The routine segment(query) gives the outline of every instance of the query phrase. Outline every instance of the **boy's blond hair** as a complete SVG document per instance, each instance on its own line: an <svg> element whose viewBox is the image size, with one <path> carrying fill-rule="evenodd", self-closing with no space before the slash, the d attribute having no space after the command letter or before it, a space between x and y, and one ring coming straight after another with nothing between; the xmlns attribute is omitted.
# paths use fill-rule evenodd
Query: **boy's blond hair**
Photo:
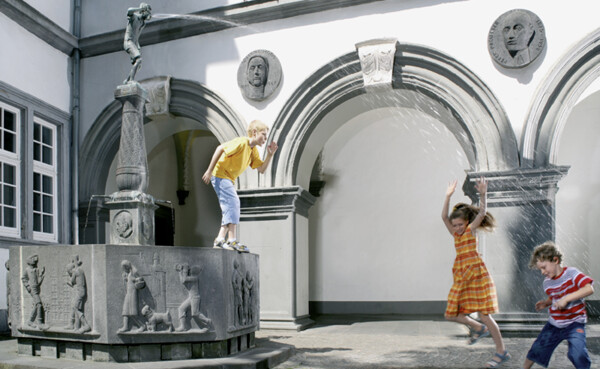
<svg viewBox="0 0 600 369"><path fill-rule="evenodd" d="M558 257L558 263L561 264L563 256L557 246L551 241L547 241L542 244L537 246L533 252L529 263L529 267L533 269L537 267L537 261L553 261Z"/></svg>
<svg viewBox="0 0 600 369"><path fill-rule="evenodd" d="M267 125L263 123L264 122L257 120L253 120L249 125L247 129L248 136L252 138L254 130L258 131L256 132L268 131L268 129Z"/></svg>

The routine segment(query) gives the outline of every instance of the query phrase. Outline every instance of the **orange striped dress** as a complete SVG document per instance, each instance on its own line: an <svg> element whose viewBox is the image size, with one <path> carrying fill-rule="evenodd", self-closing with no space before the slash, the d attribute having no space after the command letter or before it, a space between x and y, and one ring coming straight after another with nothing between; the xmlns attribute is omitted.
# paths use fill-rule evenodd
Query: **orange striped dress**
<svg viewBox="0 0 600 369"><path fill-rule="evenodd" d="M475 312L479 312L485 314L493 314L498 312L498 307L496 291L495 287L486 267L477 250L477 240L469 225L462 235L454 234L455 247L457 255L452 269L453 273L454 283L449 292L447 306L445 316L456 316L459 314L469 314Z"/></svg>

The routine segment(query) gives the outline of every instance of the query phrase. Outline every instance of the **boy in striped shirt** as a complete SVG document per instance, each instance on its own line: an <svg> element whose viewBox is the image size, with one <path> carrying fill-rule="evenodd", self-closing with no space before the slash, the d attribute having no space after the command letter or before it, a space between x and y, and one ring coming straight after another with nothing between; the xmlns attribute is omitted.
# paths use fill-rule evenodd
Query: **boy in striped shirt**
<svg viewBox="0 0 600 369"><path fill-rule="evenodd" d="M544 276L543 289L549 297L545 300L538 301L535 306L538 311L548 307L550 316L548 321L533 344L527 355L523 368L528 369L535 363L547 367L551 356L553 352L560 342L566 339L569 343L568 357L577 369L588 369L592 366L586 346L585 324L587 320L585 305L583 298L593 294L593 280L575 268L562 266L562 254L553 242L548 241L535 248L529 264L530 268L538 268Z"/></svg>

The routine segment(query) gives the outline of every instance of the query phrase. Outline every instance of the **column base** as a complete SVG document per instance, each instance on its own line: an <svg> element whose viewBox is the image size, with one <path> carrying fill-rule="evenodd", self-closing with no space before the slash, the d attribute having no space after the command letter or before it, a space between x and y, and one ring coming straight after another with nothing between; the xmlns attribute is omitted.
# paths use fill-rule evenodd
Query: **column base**
<svg viewBox="0 0 600 369"><path fill-rule="evenodd" d="M293 318L290 319L264 320L261 319L260 324L260 329L288 330L301 331L310 327L316 323L306 315L305 317Z"/></svg>

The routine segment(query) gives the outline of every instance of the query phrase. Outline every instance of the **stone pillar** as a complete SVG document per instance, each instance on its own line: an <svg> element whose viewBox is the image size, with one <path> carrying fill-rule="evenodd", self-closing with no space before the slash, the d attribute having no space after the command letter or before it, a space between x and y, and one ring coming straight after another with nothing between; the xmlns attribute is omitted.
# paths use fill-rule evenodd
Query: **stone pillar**
<svg viewBox="0 0 600 369"><path fill-rule="evenodd" d="M148 182L148 172L144 133L144 106L147 96L147 91L138 83L134 81L127 84L118 86L115 92L115 98L123 103L121 134L116 173L116 180L119 191L112 194L106 204L110 211L110 243L117 244L140 245L155 245L154 227L155 223L154 212L157 207L154 203L153 197L145 193Z"/></svg>
<svg viewBox="0 0 600 369"><path fill-rule="evenodd" d="M252 252L260 255L260 269L261 303L260 308L261 328L269 328L301 330L314 322L309 319L309 308L308 209L315 203L315 198L307 191L298 186L242 190L238 191L241 202L241 222L238 236L249 246Z"/></svg>
<svg viewBox="0 0 600 369"><path fill-rule="evenodd" d="M497 218L498 226L495 235L484 236L495 240L486 246L484 258L497 287L501 314L496 318L500 321L514 319L515 315L535 316L535 303L544 296L540 285L543 279L540 273L527 267L534 247L546 241L555 239L555 196L558 189L557 182L567 174L568 165L537 169L519 169L502 172L473 172L469 173L462 189L475 203L479 202L478 194L474 188L476 179L483 176L488 180L488 210Z"/></svg>
<svg viewBox="0 0 600 369"><path fill-rule="evenodd" d="M128 84L118 86L115 92L115 98L123 104L121 134L118 158L118 164L116 172L116 180L119 191L132 191L145 192L147 188L148 174L146 152L143 127L143 110L147 95L147 91L137 82L132 82Z"/></svg>

